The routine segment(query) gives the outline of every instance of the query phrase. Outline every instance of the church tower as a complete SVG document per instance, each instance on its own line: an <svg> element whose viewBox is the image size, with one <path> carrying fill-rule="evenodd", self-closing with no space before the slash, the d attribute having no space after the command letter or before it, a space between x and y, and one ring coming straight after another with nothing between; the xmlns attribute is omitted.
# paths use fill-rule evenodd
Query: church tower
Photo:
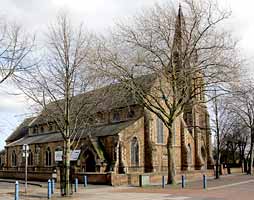
<svg viewBox="0 0 254 200"><path fill-rule="evenodd" d="M211 168L213 164L211 142L211 140L209 116L206 105L204 103L203 77L201 72L193 73L194 70L192 70L193 66L197 65L198 57L198 52L194 50L193 55L191 55L184 57L185 48L186 46L184 42L185 34L187 33L185 23L184 17L181 5L179 5L178 12L176 16L175 25L175 29L171 56L172 58L172 66L171 73L175 73L178 90L180 90L179 95L183 95L181 92L185 90L184 95L191 95L197 93L194 98L190 98L190 100L184 107L183 118L185 122L185 125L189 132L192 136L194 140L194 147L193 151L195 158L194 168L198 170L201 169ZM183 144L185 143L184 138L185 136L183 134L182 149L182 163L183 169L188 168L187 159L187 148L188 144Z"/></svg>

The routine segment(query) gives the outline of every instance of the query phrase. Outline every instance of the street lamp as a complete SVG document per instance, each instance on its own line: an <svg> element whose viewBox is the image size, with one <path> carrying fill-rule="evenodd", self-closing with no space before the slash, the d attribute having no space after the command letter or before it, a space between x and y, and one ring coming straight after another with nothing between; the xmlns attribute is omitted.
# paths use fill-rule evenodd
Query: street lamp
<svg viewBox="0 0 254 200"><path fill-rule="evenodd" d="M23 147L23 157L25 157L25 194L27 191L27 170L28 160L28 156L29 146L26 144L24 144Z"/></svg>

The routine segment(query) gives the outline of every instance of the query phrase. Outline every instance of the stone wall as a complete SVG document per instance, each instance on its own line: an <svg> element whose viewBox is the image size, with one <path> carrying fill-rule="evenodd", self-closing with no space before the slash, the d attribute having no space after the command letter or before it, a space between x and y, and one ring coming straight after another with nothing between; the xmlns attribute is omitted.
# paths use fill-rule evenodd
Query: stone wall
<svg viewBox="0 0 254 200"><path fill-rule="evenodd" d="M123 162L125 167L126 167L126 171L127 173L129 172L138 173L136 172L142 173L144 170L144 119L143 117L139 119L133 124L129 127L120 132L120 140L122 143L123 148L121 153L122 153ZM136 137L138 141L139 149L139 165L137 166L132 166L131 161L131 142L134 137Z"/></svg>
<svg viewBox="0 0 254 200"><path fill-rule="evenodd" d="M83 183L83 178L85 174L89 178L87 179L89 184L99 184L117 186L121 185L125 185L138 186L139 184L139 175L141 174L119 174L108 172L110 173L77 173L73 176L79 179L79 183ZM202 179L203 174L206 174L208 176L214 176L214 172L213 170L209 170L205 171L198 170L196 171L184 171L178 172L176 176L176 180L179 181L181 180L181 175L184 174L186 178L187 181L192 180L198 180ZM52 178L52 172L38 172L34 171L36 172L28 172L28 180L31 181L46 181L50 178ZM1 170L0 173L0 178L11 179L24 180L25 175L24 171L9 171ZM164 175L166 179L168 174L164 173L144 173L143 175L149 176L150 184L160 184L162 181L162 176Z"/></svg>

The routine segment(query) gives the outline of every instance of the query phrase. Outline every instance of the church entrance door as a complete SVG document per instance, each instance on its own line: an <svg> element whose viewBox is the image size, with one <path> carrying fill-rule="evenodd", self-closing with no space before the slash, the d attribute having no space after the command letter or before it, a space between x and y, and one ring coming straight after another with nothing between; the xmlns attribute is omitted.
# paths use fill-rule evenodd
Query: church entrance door
<svg viewBox="0 0 254 200"><path fill-rule="evenodd" d="M95 172L96 170L96 163L94 155L90 150L88 150L84 153L84 157L86 157L85 164L86 168L85 166L85 171L88 172Z"/></svg>

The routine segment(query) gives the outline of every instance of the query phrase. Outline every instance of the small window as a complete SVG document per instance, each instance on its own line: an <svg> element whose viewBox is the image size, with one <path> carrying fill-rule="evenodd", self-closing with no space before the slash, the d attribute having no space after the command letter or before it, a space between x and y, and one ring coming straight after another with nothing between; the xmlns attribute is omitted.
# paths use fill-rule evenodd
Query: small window
<svg viewBox="0 0 254 200"><path fill-rule="evenodd" d="M48 129L49 131L53 131L53 124L51 123L48 124Z"/></svg>
<svg viewBox="0 0 254 200"><path fill-rule="evenodd" d="M131 141L131 165L134 166L139 166L139 146L138 141L136 137L134 137Z"/></svg>
<svg viewBox="0 0 254 200"><path fill-rule="evenodd" d="M98 124L99 123L103 123L104 121L104 116L102 112L98 112L100 113L97 113L97 118L96 116L97 119Z"/></svg>
<svg viewBox="0 0 254 200"><path fill-rule="evenodd" d="M114 112L113 115L113 121L116 121L114 122L119 121L120 121L120 113L118 112Z"/></svg>
<svg viewBox="0 0 254 200"><path fill-rule="evenodd" d="M161 119L159 118L157 118L157 143L161 144L164 143L164 134L163 123Z"/></svg>
<svg viewBox="0 0 254 200"><path fill-rule="evenodd" d="M40 128L40 132L43 133L44 131L44 127L42 125Z"/></svg>
<svg viewBox="0 0 254 200"><path fill-rule="evenodd" d="M36 126L38 125L34 126L33 131L34 134L37 134L38 132L38 126Z"/></svg>
<svg viewBox="0 0 254 200"><path fill-rule="evenodd" d="M135 115L135 111L134 110L130 110L127 114L127 118L133 118Z"/></svg>

